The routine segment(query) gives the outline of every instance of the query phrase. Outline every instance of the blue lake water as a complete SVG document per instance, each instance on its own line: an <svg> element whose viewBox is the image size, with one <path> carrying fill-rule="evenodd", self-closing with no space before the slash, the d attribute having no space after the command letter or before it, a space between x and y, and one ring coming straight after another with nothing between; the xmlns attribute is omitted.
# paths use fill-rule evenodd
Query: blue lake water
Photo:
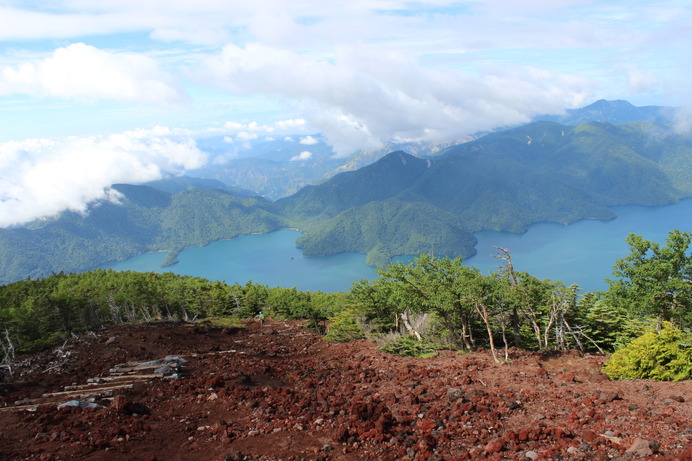
<svg viewBox="0 0 692 461"><path fill-rule="evenodd" d="M567 285L578 283L584 292L607 289L605 279L612 276L612 269L616 259L626 256L628 251L625 239L630 232L641 235L646 239L664 243L669 231L676 228L685 231L692 231L692 198L678 204L662 207L647 207L631 206L614 208L618 218L610 221L585 220L567 226L553 223L540 223L532 226L523 234L487 231L476 233L478 254L464 262L486 273L496 271L499 261L491 256L497 252L492 246L509 248L516 270L528 272L537 277L563 281ZM282 230L266 234L251 235L215 242L205 247L194 247L183 250L178 257L179 263L173 266L161 268L165 253L148 253L104 266L119 270L171 272L242 284L250 280L270 286L293 287L306 291L347 291L355 280L362 278L375 279L377 275L375 269L365 264L365 254L348 253L325 257L305 258L294 242L300 234L297 230Z"/></svg>
<svg viewBox="0 0 692 461"><path fill-rule="evenodd" d="M161 265L165 258L165 253L149 253L136 256L130 259L105 266L118 270L150 271L159 272L171 271L180 274L196 276L214 280L244 284L249 280L270 286L294 287L304 291L317 291L332 292L349 290L353 281L361 278L376 279L376 269L365 264L366 255L357 253L345 253L324 257L307 258L302 256L302 252L295 247L295 241L301 234L296 230L282 230L265 234L255 234L214 242L205 247L193 247L185 249L178 255L179 263L162 269Z"/></svg>

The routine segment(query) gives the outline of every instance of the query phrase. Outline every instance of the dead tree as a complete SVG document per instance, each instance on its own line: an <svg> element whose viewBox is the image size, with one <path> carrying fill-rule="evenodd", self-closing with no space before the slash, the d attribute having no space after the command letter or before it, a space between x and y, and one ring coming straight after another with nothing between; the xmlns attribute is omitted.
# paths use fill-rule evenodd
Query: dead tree
<svg viewBox="0 0 692 461"><path fill-rule="evenodd" d="M502 265L498 267L498 275L507 277L509 280L512 288L518 287L519 283L510 254L510 250L497 246L492 247L499 251L492 256L503 261ZM513 305L510 317L510 324L512 332L514 346L520 347L521 343L520 320L518 309L516 305ZM503 329L503 337L505 333Z"/></svg>

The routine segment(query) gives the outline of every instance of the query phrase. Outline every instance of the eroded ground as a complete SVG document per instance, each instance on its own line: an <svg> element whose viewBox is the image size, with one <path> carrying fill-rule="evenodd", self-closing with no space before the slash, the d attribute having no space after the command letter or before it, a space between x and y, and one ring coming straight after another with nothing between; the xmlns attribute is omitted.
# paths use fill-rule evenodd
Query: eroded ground
<svg viewBox="0 0 692 461"><path fill-rule="evenodd" d="M0 384L0 459L159 460L329 459L333 460L524 459L606 460L611 459L692 459L692 384L639 381L610 382L599 372L603 357L570 354L548 357L514 350L511 364L495 365L486 351L462 355L447 351L432 359L409 359L387 355L366 341L332 345L295 322L270 322L262 328L254 322L241 329L208 329L200 326L157 324L118 327L75 338L60 349L27 358L15 369L13 382ZM115 364L156 359L175 354L187 360L181 379L150 378L137 380L131 388L114 389L115 399L97 399L100 408L58 407L70 394L42 397L46 393L64 392L65 386L84 385L90 377L106 377Z"/></svg>

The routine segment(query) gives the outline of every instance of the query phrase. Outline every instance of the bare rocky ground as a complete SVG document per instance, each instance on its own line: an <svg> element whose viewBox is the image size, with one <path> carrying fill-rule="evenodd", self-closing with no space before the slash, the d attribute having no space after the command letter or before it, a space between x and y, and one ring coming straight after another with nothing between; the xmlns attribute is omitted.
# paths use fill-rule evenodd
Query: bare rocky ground
<svg viewBox="0 0 692 461"><path fill-rule="evenodd" d="M511 363L497 366L484 350L463 355L447 351L427 360L389 356L367 341L331 345L296 322L270 322L263 327L251 321L246 328L218 329L178 324L154 324L121 326L72 339L62 348L22 359L10 382L0 383L0 458L15 460L345 460L413 460L456 459L525 460L692 459L692 382L662 383L638 380L611 382L599 372L604 357L570 353L551 356L512 350ZM107 377L115 364L156 359L175 354L187 360L180 379L149 377L135 379L132 388L115 388L113 400L96 398L99 408L58 407L74 394L42 395L65 391L65 386L85 385L90 377ZM112 385L122 378L109 378Z"/></svg>

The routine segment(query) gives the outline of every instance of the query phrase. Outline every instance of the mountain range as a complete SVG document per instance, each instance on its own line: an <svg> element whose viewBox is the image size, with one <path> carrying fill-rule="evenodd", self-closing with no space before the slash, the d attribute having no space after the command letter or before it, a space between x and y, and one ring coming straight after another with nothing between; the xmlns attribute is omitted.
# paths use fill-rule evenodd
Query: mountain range
<svg viewBox="0 0 692 461"><path fill-rule="evenodd" d="M544 120L485 135L474 140L453 145L422 158L402 151L392 152L365 167L340 173L318 183L302 187L294 194L272 201L218 180L194 178L172 178L144 185L114 185L120 201L95 203L86 215L68 212L23 226L0 230L0 283L5 283L28 277L39 277L58 271L82 271L143 252L173 250L167 263L174 263L177 250L250 233L297 227L304 233L297 243L307 257L356 251L367 254L370 265L383 265L396 255L430 252L440 255L467 257L475 253L473 233L485 229L523 233L531 223L549 221L567 224L582 219L613 219L611 207L625 205L666 205L692 195L692 136L674 132L661 116L671 109L650 107L638 112L643 120L614 125L610 122L590 122L573 125ZM632 109L620 102L597 103L569 116L578 119L588 113L609 114L613 121L633 116Z"/></svg>

